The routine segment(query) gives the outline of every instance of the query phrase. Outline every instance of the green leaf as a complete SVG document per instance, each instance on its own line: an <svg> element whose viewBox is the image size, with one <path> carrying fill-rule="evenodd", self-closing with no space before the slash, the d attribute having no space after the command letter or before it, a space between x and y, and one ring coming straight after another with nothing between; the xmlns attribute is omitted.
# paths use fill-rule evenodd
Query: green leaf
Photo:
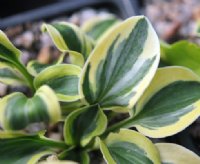
<svg viewBox="0 0 200 164"><path fill-rule="evenodd" d="M14 164L12 163L19 164L32 164L36 163L43 157L53 154L55 154L55 149L66 149L67 147L65 143L52 140L48 139L43 136L39 135L32 135L18 134L5 132L1 132L0 135L0 163L5 164Z"/></svg>
<svg viewBox="0 0 200 164"><path fill-rule="evenodd" d="M103 34L105 34L105 32L106 32L111 28L118 23L119 23L119 18L118 20L115 16L111 15L110 15L103 17L97 16L91 19L90 19L83 24L81 28L82 30L88 34L91 38L95 40L100 40L98 39L102 38Z"/></svg>
<svg viewBox="0 0 200 164"><path fill-rule="evenodd" d="M103 154L104 159L105 159L108 164L142 164L140 163L149 164L160 164L160 158L158 150L156 148L152 142L144 136L137 132L131 130L125 129L121 129L119 133L111 133L106 140L102 141L100 139L100 149Z"/></svg>
<svg viewBox="0 0 200 164"><path fill-rule="evenodd" d="M200 62L200 46L196 44L192 43L188 41L179 41L171 45L167 44L168 43L161 42L161 59L166 63L169 65L185 66L186 67L191 69L196 73L199 75L200 75L200 66L199 68Z"/></svg>
<svg viewBox="0 0 200 164"><path fill-rule="evenodd" d="M179 145L174 144L170 143L157 143L156 145L160 153L162 162L164 164L199 164L200 162L200 157L191 151Z"/></svg>
<svg viewBox="0 0 200 164"><path fill-rule="evenodd" d="M32 82L33 78L32 77L27 71L26 69L20 61L20 57L21 53L9 40L5 34L0 30L0 57L1 61L5 62L11 65L17 69L23 75L26 80L27 84L33 89Z"/></svg>
<svg viewBox="0 0 200 164"><path fill-rule="evenodd" d="M76 26L72 24L65 22L57 22L59 23L47 24L43 24L42 29L43 31L47 31L55 44L60 51L64 52L68 52L73 54L73 52L78 52L77 54L79 53L77 60L81 60L80 59L83 54L83 58L86 59L89 55L93 48L93 44L92 40L88 37Z"/></svg>
<svg viewBox="0 0 200 164"><path fill-rule="evenodd" d="M79 78L81 71L80 67L70 64L60 64L52 66L51 66L47 68L41 72L36 76L34 80L34 84L35 88L38 88L43 85L47 85L53 89L57 96L59 100L60 101L64 101L69 102L74 101L80 99L80 97L78 91L78 86Z"/></svg>
<svg viewBox="0 0 200 164"><path fill-rule="evenodd" d="M105 115L101 109L96 105L93 106L85 107L77 110L73 112L66 118L64 128L64 134L65 142L69 145L79 145L79 144L83 146L87 145L94 137L99 135L103 133L104 132L107 125L107 119Z"/></svg>
<svg viewBox="0 0 200 164"><path fill-rule="evenodd" d="M149 22L144 16L138 16L136 17L132 17L128 19L116 26L102 39L96 46L91 55L88 59L83 69L83 72L80 79L80 93L86 103L91 104L99 103L102 108L107 109L122 109L122 107L128 107L129 109L133 107L135 103L142 94L150 82L153 77L159 62L159 42L156 34Z"/></svg>
<svg viewBox="0 0 200 164"><path fill-rule="evenodd" d="M190 70L183 67L173 66L175 67L166 67L158 69L156 74L150 85L145 92L137 104L133 111L132 117L124 122L124 127L131 127L135 126L138 130L140 132L150 137L159 138L169 136L177 133L183 130L197 119L200 115L200 78Z"/></svg>
<svg viewBox="0 0 200 164"><path fill-rule="evenodd" d="M0 100L0 122L4 129L13 130L17 130L24 129L28 125L32 123L39 122L55 123L55 122L59 121L61 117L61 113L59 103L55 94L48 86L44 86L40 87L32 98L28 98L23 94L18 92L6 96Z"/></svg>
<svg viewBox="0 0 200 164"><path fill-rule="evenodd" d="M4 62L0 62L0 82L1 82L8 85L16 85L14 86L23 85L27 85L26 81L20 73L20 72L15 69L12 65L5 62L4 64Z"/></svg>

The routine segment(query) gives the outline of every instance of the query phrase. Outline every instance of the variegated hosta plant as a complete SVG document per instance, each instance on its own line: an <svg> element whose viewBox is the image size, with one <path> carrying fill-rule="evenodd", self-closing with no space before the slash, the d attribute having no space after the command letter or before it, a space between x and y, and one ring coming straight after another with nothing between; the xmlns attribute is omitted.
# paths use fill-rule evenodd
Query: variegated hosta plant
<svg viewBox="0 0 200 164"><path fill-rule="evenodd" d="M187 68L177 66L165 67L157 69L160 56L160 48L158 38L148 19L143 16L132 17L122 22L111 15L103 19L97 18L88 22L80 28L68 23L62 22L50 24L43 24L42 30L48 33L57 47L61 52L59 59L53 63L44 65L36 61L30 61L26 68L20 61L20 51L14 47L2 31L0 33L0 81L10 85L25 85L29 87L32 93L32 98L20 93L13 93L4 97L0 101L0 121L3 129L0 133L0 163L4 164L45 163L90 163L90 157L100 151L105 161L110 164L200 164L200 159L197 155L183 147L175 144L161 143L154 144L148 137L155 138L161 138L173 135L183 130L198 118L200 114L200 77ZM43 130L37 133L26 132L30 124L41 122L51 124L59 121L64 123L63 131L64 141L58 141L45 137ZM118 122L113 118L124 113L128 113L129 117ZM55 159L46 161L47 156L54 155ZM67 56L69 60L68 64L63 62ZM137 131L128 129L135 127Z"/></svg>

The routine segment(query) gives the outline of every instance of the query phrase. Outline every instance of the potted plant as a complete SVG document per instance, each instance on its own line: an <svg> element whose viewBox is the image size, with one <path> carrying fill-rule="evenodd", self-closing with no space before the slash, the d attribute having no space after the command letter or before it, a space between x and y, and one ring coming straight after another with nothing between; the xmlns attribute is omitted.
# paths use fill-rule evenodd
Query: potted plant
<svg viewBox="0 0 200 164"><path fill-rule="evenodd" d="M110 164L117 163L152 163L156 164L163 163L185 163L198 164L200 160L198 156L185 148L176 144L162 143L153 144L147 137L156 138L161 138L175 134L181 131L197 119L200 114L200 78L189 69L181 66L173 66L158 68L160 56L160 43L154 30L147 18L143 16L135 16L121 22L112 17L102 20L94 20L89 22L81 29L69 23L61 22L50 24L43 24L42 31L48 32L57 47L62 53L56 62L46 65L31 60L27 67L20 63L20 52L8 39L4 33L0 31L0 54L2 74L0 80L8 84L19 84L29 86L33 96L29 97L21 93L13 93L4 97L0 101L0 121L3 129L0 133L0 163L62 163L74 163L71 161L82 163L90 163L90 153L100 150L105 161ZM24 129L33 123L42 122L50 124L59 121L64 122L63 131L64 141L58 141L44 137L44 130L36 133L26 133ZM129 117L110 125L111 118L106 111L112 112L114 116L123 113L128 113ZM47 156L52 155L56 156L55 160L45 161ZM63 59L68 54L70 64L64 64ZM128 128L136 127L137 131ZM95 35L98 31L102 35Z"/></svg>

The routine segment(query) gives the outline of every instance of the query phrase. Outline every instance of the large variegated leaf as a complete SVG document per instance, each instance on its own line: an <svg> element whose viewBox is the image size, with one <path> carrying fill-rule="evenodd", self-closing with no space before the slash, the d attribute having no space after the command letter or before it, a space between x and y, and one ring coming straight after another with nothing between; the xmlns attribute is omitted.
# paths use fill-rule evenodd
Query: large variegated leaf
<svg viewBox="0 0 200 164"><path fill-rule="evenodd" d="M200 46L196 44L192 43L188 41L179 41L171 45L167 44L168 43L161 42L161 59L166 63L169 65L185 66L186 67L191 69L196 73L199 75L200 75L200 66L199 68L200 62Z"/></svg>
<svg viewBox="0 0 200 164"><path fill-rule="evenodd" d="M34 96L31 98L27 98L24 94L17 92L4 97L4 98L0 100L0 122L4 129L13 130L17 130L25 128L28 125L32 123L39 122L47 122L54 123L60 120L61 114L59 103L55 94L48 86L42 86L42 87L38 89Z"/></svg>
<svg viewBox="0 0 200 164"><path fill-rule="evenodd" d="M156 145L160 153L162 162L164 164L199 164L200 162L200 157L191 151L179 145L174 144L170 143L158 143Z"/></svg>
<svg viewBox="0 0 200 164"><path fill-rule="evenodd" d="M91 140L93 138L101 134L105 131L107 124L107 119L105 115L101 109L96 105L95 106L91 106L82 108L73 112L68 116L67 117L65 121L64 132L65 142L69 145L79 145L79 144L83 146L87 145Z"/></svg>
<svg viewBox="0 0 200 164"><path fill-rule="evenodd" d="M44 25L42 27L43 31L47 31L50 35L53 41L59 50L63 52L68 52L73 56L79 60L82 58L82 54L85 60L93 49L93 44L92 40L88 37L76 26L72 24L65 22L57 22L59 23L47 24L42 24ZM74 55L73 51L78 52L75 56ZM78 54L79 52L79 56Z"/></svg>
<svg viewBox="0 0 200 164"><path fill-rule="evenodd" d="M175 134L179 132L188 126L197 119L200 115L200 78L190 70L183 67L177 67L166 67L158 69L156 74L150 85L147 89L144 94L139 101L133 111L132 117L121 124L126 127L130 127L134 126L142 133L150 137L159 138L169 136Z"/></svg>
<svg viewBox="0 0 200 164"><path fill-rule="evenodd" d="M1 61L5 62L11 65L17 69L24 77L28 85L32 88L33 88L32 83L32 76L28 73L26 69L20 61L20 57L21 53L10 41L4 33L0 30L0 57Z"/></svg>
<svg viewBox="0 0 200 164"><path fill-rule="evenodd" d="M41 158L49 155L54 154L56 149L65 149L68 147L64 144L66 143L50 140L42 136L38 135L31 135L19 134L4 132L0 132L0 163L5 164L34 164L38 162Z"/></svg>
<svg viewBox="0 0 200 164"><path fill-rule="evenodd" d="M82 30L88 34L91 38L95 40L99 40L103 35L108 30L118 23L119 23L119 18L118 20L115 16L111 15L106 15L108 16L100 17L102 16L97 16L91 19L90 19L83 24L81 28L82 28Z"/></svg>
<svg viewBox="0 0 200 164"><path fill-rule="evenodd" d="M23 77L20 72L15 69L11 64L0 62L0 82L1 82L8 85L27 85L26 81Z"/></svg>
<svg viewBox="0 0 200 164"><path fill-rule="evenodd" d="M131 130L123 129L118 133L111 133L105 141L100 141L100 148L104 158L108 164L160 164L160 158L158 150L156 148L152 142L144 136L137 132Z"/></svg>
<svg viewBox="0 0 200 164"><path fill-rule="evenodd" d="M159 42L156 34L148 20L143 16L138 16L136 17L132 17L126 20L120 24L116 26L110 31L106 35L96 46L88 60L83 70L82 75L80 79L80 91L81 97L84 97L86 102L90 104L99 103L101 107L108 109L111 108L126 107L131 108L142 94L150 82L153 77L159 62Z"/></svg>
<svg viewBox="0 0 200 164"><path fill-rule="evenodd" d="M59 64L57 65L51 66L47 68L37 75L35 79L34 80L34 84L36 88L38 88L43 85L47 85L52 88L55 92L57 96L60 101L64 101L68 102L78 100L80 97L78 91L78 86L79 78L81 71L80 67L70 64Z"/></svg>

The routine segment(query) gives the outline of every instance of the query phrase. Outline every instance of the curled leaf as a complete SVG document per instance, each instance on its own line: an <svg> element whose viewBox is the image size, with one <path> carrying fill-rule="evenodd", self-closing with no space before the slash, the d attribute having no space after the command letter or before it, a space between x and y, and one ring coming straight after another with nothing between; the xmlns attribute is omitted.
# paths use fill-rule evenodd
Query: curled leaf
<svg viewBox="0 0 200 164"><path fill-rule="evenodd" d="M78 91L78 86L79 78L81 71L80 67L70 64L60 64L52 66L51 66L47 68L38 74L34 80L34 84L36 88L38 88L43 85L47 85L53 89L57 96L60 102L61 101L69 102L74 101L80 99L80 97Z"/></svg>
<svg viewBox="0 0 200 164"><path fill-rule="evenodd" d="M86 59L89 55L93 48L93 44L92 40L88 37L76 26L72 24L65 22L59 22L57 23L47 24L43 24L42 26L42 30L48 32L56 46L60 51L64 52L68 52L73 54L74 51L77 52L76 55L73 55L75 59L77 56L77 60L79 60L82 58L81 55L82 54L84 59ZM78 54L79 52L79 56Z"/></svg>
<svg viewBox="0 0 200 164"><path fill-rule="evenodd" d="M6 96L0 100L0 122L4 129L11 130L18 130L23 129L29 125L29 124L37 122L41 122L54 123L60 120L61 116L61 113L59 103L55 94L48 86L42 86L36 91L35 95L31 98L27 98L24 94L18 92Z"/></svg>

